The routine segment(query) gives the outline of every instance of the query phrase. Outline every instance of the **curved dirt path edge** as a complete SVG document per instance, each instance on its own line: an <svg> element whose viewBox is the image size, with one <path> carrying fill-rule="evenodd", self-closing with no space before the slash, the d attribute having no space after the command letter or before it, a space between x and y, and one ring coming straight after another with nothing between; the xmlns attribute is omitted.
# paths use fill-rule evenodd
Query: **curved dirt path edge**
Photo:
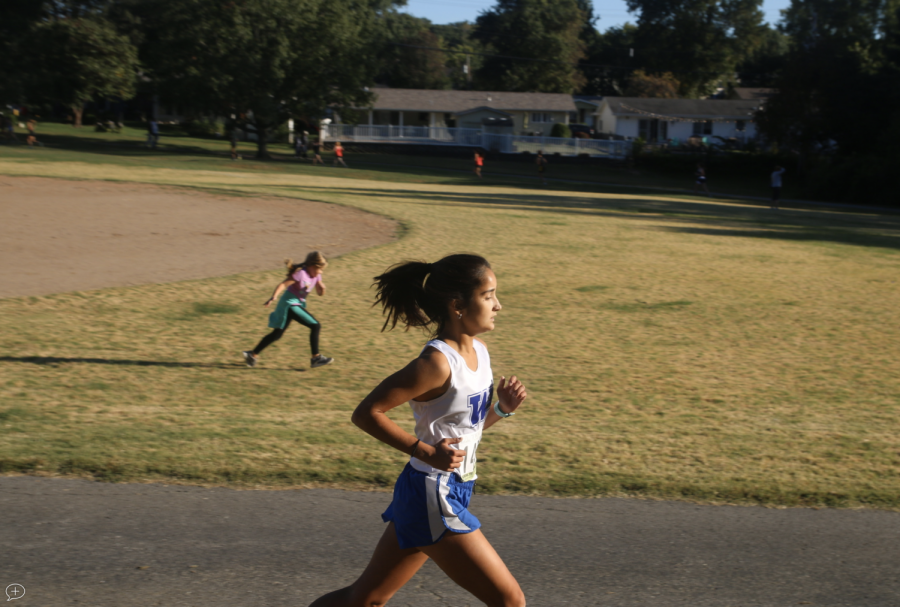
<svg viewBox="0 0 900 607"><path fill-rule="evenodd" d="M252 197L237 191L132 182L1 175L3 201L0 205L0 256L15 261L0 267L0 299L105 288L154 284L279 269L285 258L302 259L309 250L320 250L328 258L397 241L405 228L396 220L344 205L274 196Z"/></svg>

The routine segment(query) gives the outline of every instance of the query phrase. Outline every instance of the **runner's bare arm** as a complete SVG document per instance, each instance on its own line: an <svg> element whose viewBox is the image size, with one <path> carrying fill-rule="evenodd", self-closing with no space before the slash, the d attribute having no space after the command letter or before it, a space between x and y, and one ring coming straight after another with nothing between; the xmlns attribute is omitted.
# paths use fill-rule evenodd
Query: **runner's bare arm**
<svg viewBox="0 0 900 607"><path fill-rule="evenodd" d="M503 412L510 413L515 412L525 399L527 395L524 385L520 382L516 376L512 376L507 384L506 378L502 376L498 386L497 392L500 403L500 408ZM484 428L487 429L502 418L495 413L491 402L487 415Z"/></svg>
<svg viewBox="0 0 900 607"><path fill-rule="evenodd" d="M275 289L272 296L264 304L267 308L271 303L277 300L286 288L287 288L298 281L289 278L278 284Z"/></svg>
<svg viewBox="0 0 900 607"><path fill-rule="evenodd" d="M437 469L449 471L459 467L466 452L451 448L448 444L458 442L458 439L447 438L432 446L421 442L416 445L417 439L402 429L386 415L388 411L412 399L426 401L435 398L446 391L451 376L449 364L443 355L430 349L402 369L385 379L358 405L351 418L353 423L373 437L406 454L412 454L415 446L415 457Z"/></svg>
<svg viewBox="0 0 900 607"><path fill-rule="evenodd" d="M324 295L326 290L326 286L320 281L316 283L315 287L316 291L319 296L323 296Z"/></svg>

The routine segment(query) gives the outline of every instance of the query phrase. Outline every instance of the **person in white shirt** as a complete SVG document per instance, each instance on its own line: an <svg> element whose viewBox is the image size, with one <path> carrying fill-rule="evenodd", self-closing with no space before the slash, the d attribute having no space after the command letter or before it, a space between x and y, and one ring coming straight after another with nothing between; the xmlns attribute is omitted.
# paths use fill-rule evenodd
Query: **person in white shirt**
<svg viewBox="0 0 900 607"><path fill-rule="evenodd" d="M786 170L782 167L776 165L771 175L772 201L771 209L775 210L779 210L780 197L782 182L782 176Z"/></svg>
<svg viewBox="0 0 900 607"><path fill-rule="evenodd" d="M338 607L384 605L431 558L448 576L489 607L525 607L525 598L516 580L480 529L480 522L468 509L476 474L476 451L483 432L502 419L513 415L528 395L517 377L501 378L497 388L498 400L492 404L494 387L487 346L476 336L494 329L494 318L502 308L497 298L497 278L486 259L476 255L450 255L435 263L410 262L395 266L376 278L377 298L387 316L383 329L400 325L432 330L432 337L417 358L386 379L359 404L352 416L353 423L380 441L411 457L395 484L392 502L382 516L387 526L365 570L353 584L318 598L310 607ZM409 401L415 420L415 435L409 434L388 417L386 412Z"/></svg>

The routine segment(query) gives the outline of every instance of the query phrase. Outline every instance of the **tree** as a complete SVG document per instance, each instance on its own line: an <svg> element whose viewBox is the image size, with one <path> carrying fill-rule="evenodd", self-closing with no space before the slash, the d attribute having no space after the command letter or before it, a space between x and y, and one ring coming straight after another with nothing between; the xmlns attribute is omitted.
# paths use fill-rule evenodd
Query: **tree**
<svg viewBox="0 0 900 607"><path fill-rule="evenodd" d="M740 86L751 87L774 87L784 67L789 47L789 37L777 29L764 25L759 45L744 58L738 65L736 69Z"/></svg>
<svg viewBox="0 0 900 607"><path fill-rule="evenodd" d="M584 79L574 65L584 56L584 44L579 37L586 19L576 0L499 0L496 7L481 14L477 20L474 35L492 53L500 56L486 58L476 75L476 83L479 88L521 91L572 93L581 87Z"/></svg>
<svg viewBox="0 0 900 607"><path fill-rule="evenodd" d="M629 11L639 13L635 43L635 50L640 67L652 73L672 72L681 84L680 92L683 97L701 96L710 92L715 85L733 74L737 64L758 45L763 31L762 21L761 0L627 0Z"/></svg>
<svg viewBox="0 0 900 607"><path fill-rule="evenodd" d="M642 70L636 70L629 79L627 88L624 95L630 97L653 98L678 98L679 82L672 74L668 72L661 75L656 75L648 74Z"/></svg>
<svg viewBox="0 0 900 607"><path fill-rule="evenodd" d="M586 82L581 90L582 94L619 96L624 94L630 76L640 64L636 63L630 52L634 48L637 29L634 25L627 23L621 26L612 27L596 37L587 48L584 63L590 65L581 67Z"/></svg>
<svg viewBox="0 0 900 607"><path fill-rule="evenodd" d="M168 99L211 115L243 114L256 131L258 139L258 158L268 158L267 136L271 129L293 116L321 117L323 110L366 105L371 98L365 87L371 84L377 59L371 52L377 37L377 16L391 5L389 0L163 0L144 7L143 18L150 26L146 47L146 61L158 83L160 94Z"/></svg>
<svg viewBox="0 0 900 607"><path fill-rule="evenodd" d="M21 65L21 58L26 56L27 40L27 35L32 25L38 21L43 15L43 9L41 4L36 2L0 2L0 75L0 101L18 101L24 96L25 84L23 78L26 74Z"/></svg>
<svg viewBox="0 0 900 607"><path fill-rule="evenodd" d="M443 48L444 43L440 36L430 30L431 23L426 19L417 18L407 14L391 11L383 18L384 30L383 50L381 54L379 74L375 81L398 88L433 89L444 89L449 87L450 83L445 60L445 54L439 50L427 50Z"/></svg>
<svg viewBox="0 0 900 607"><path fill-rule="evenodd" d="M473 74L479 70L483 64L484 58L481 54L486 52L484 45L474 37L475 25L469 22L464 21L455 23L431 26L431 31L442 38L446 48L455 52L446 54L445 63L448 75L454 89L471 89Z"/></svg>
<svg viewBox="0 0 900 607"><path fill-rule="evenodd" d="M814 195L851 199L858 195L868 202L896 204L894 168L900 159L900 78L900 0L795 0L786 13L783 28L792 40L783 71L776 84L778 91L758 115L758 126L767 139L798 152L803 169L810 177Z"/></svg>
<svg viewBox="0 0 900 607"><path fill-rule="evenodd" d="M30 52L25 61L27 72L27 93L30 100L51 101L69 107L74 115L76 128L81 126L84 104L96 98L130 98L134 95L136 74L138 66L137 50L125 37L118 34L108 21L96 17L77 17L42 21L30 31L28 48Z"/></svg>

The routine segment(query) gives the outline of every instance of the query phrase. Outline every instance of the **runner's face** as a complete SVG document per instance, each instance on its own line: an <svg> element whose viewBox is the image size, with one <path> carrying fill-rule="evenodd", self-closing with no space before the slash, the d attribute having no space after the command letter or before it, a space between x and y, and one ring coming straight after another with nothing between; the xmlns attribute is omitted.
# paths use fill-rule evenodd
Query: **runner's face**
<svg viewBox="0 0 900 607"><path fill-rule="evenodd" d="M467 333L474 335L493 330L497 313L502 307L497 297L497 278L492 270L486 269L484 278L481 285L474 292L468 305L462 312L463 316L462 321Z"/></svg>
<svg viewBox="0 0 900 607"><path fill-rule="evenodd" d="M310 266L306 269L308 276L309 274L310 278L314 278L320 274L322 270L320 267L316 266Z"/></svg>

